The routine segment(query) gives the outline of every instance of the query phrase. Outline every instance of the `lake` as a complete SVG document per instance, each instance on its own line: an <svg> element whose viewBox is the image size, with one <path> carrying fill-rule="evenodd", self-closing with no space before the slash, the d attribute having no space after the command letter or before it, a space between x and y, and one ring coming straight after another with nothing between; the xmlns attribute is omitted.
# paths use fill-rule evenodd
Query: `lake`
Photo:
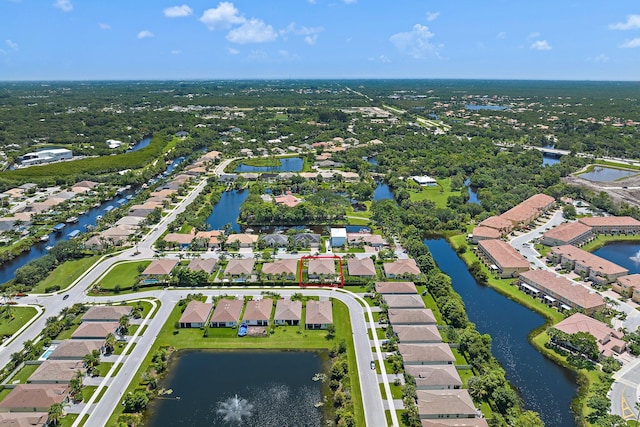
<svg viewBox="0 0 640 427"><path fill-rule="evenodd" d="M172 394L153 401L149 408L149 422L145 424L151 427L197 426L217 427L230 426L263 427L270 426L298 426L321 427L323 419L322 410L313 406L322 400L321 383L312 381L314 375L322 371L321 357L316 353L280 351L235 351L189 350L181 352L172 359L167 377L163 381L160 387L173 390Z"/></svg>
<svg viewBox="0 0 640 427"><path fill-rule="evenodd" d="M507 298L493 289L478 284L468 271L466 266L444 238L424 240L441 270L451 277L454 288L464 301L469 320L475 323L480 333L488 333L492 338L492 351L505 370L507 378L519 391L527 408L539 412L546 426L563 427L575 426L574 418L570 410L570 405L577 392L576 377L571 371L562 368L543 356L528 341L528 333L545 323L542 316Z"/></svg>
<svg viewBox="0 0 640 427"><path fill-rule="evenodd" d="M560 162L560 159L557 157L545 154L543 154L543 163L542 161L543 166L551 166Z"/></svg>
<svg viewBox="0 0 640 427"><path fill-rule="evenodd" d="M634 171L617 169L595 166L591 172L585 173L578 175L581 178L592 181L598 181L603 182L614 181L623 178L635 175L639 173L638 171Z"/></svg>
<svg viewBox="0 0 640 427"><path fill-rule="evenodd" d="M468 203L477 203L479 204L480 202L478 198L477 192L478 188L470 186L470 179L466 179L463 184L468 188L469 198L467 202Z"/></svg>
<svg viewBox="0 0 640 427"><path fill-rule="evenodd" d="M623 267L629 270L629 274L640 274L640 243L636 242L620 241L622 242L611 242L593 252L593 254L603 258Z"/></svg>
<svg viewBox="0 0 640 427"><path fill-rule="evenodd" d="M225 224L231 224L233 230L239 232L240 228L237 222L240 207L249 195L249 191L245 189L240 191L233 190L224 192L219 201L214 207L212 212L206 221L211 230L222 230Z"/></svg>
<svg viewBox="0 0 640 427"><path fill-rule="evenodd" d="M250 166L242 163L234 170L239 173L260 172L297 172L302 171L303 165L303 159L295 157L290 158L285 158L279 159L281 165L277 166Z"/></svg>
<svg viewBox="0 0 640 427"><path fill-rule="evenodd" d="M376 189L374 191L373 200L379 200L388 199L395 200L393 193L390 188L387 184L383 182L379 182L377 185Z"/></svg>

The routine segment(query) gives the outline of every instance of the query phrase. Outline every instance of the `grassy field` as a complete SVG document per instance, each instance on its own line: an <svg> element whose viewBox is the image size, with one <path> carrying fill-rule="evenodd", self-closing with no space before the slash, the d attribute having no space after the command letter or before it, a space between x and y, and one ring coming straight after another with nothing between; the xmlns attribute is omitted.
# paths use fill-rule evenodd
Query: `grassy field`
<svg viewBox="0 0 640 427"><path fill-rule="evenodd" d="M409 191L410 196L410 200L415 201L429 200L435 203L437 208L443 208L447 207L447 200L449 196L459 196L461 191L451 191L450 178L439 180L437 180L438 185L430 187L421 187L418 192Z"/></svg>
<svg viewBox="0 0 640 427"><path fill-rule="evenodd" d="M65 262L57 267L43 280L38 283L32 290L33 293L45 293L46 288L56 285L60 286L60 289L64 289L71 285L75 280L92 266L100 257L98 254L94 256Z"/></svg>
<svg viewBox="0 0 640 427"><path fill-rule="evenodd" d="M30 365L26 365L19 371L10 379L10 383L18 381L22 384L26 383L28 378L36 371L39 365L35 365L28 364Z"/></svg>
<svg viewBox="0 0 640 427"><path fill-rule="evenodd" d="M37 310L32 307L22 307L6 306L10 313L8 318L4 316L0 318L0 337L5 335L9 336L12 335L37 314Z"/></svg>
<svg viewBox="0 0 640 427"><path fill-rule="evenodd" d="M636 235L598 235L595 239L580 248L586 251L592 252L611 242L623 241L632 242L636 242L640 243L640 237Z"/></svg>
<svg viewBox="0 0 640 427"><path fill-rule="evenodd" d="M279 326L274 329L274 333L264 337L237 337L237 330L229 328L208 328L206 339L202 329L176 329L175 326L181 316L180 307L176 306L166 321L151 349L145 358L140 368L129 385L125 393L132 391L139 387L142 374L146 371L151 361L152 353L162 347L170 347L177 350L184 349L331 349L339 339L345 338L347 342L347 350L349 358L349 367L354 407L354 413L358 425L364 425L364 416L354 348L352 339L348 308L339 301L333 300L333 315L336 328L336 337L328 340L326 331L312 331L296 326ZM106 425L115 425L117 419L122 412L122 408L119 404Z"/></svg>
<svg viewBox="0 0 640 427"><path fill-rule="evenodd" d="M118 285L123 289L131 287L138 282L138 277L140 273L139 269L146 268L152 261L137 261L135 262L126 262L117 264L100 280L96 283L103 289L108 290L113 290Z"/></svg>

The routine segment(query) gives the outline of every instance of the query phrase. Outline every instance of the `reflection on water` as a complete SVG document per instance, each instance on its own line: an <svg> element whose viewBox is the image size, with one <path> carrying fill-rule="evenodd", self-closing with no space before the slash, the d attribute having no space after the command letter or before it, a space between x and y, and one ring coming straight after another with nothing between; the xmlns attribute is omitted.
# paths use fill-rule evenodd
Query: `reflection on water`
<svg viewBox="0 0 640 427"><path fill-rule="evenodd" d="M587 180L594 181L606 182L610 181L614 181L618 179L635 175L639 172L635 171L623 170L596 166L591 172L580 174L579 177Z"/></svg>

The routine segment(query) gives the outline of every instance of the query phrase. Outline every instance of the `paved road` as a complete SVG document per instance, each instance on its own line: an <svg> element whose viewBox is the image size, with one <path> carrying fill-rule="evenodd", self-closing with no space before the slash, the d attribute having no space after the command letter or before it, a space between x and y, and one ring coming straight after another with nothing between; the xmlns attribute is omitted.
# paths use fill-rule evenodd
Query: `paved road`
<svg viewBox="0 0 640 427"><path fill-rule="evenodd" d="M161 307L149 323L144 335L137 338L136 345L124 362L117 376L111 380L107 378L104 382L111 381L102 399L93 406L87 405L83 411L90 414L88 422L84 425L104 425L115 407L122 400L122 394L139 367L176 302L192 290L159 291L145 292L133 295L102 297L87 297L86 290L118 262L150 259L156 254L152 247L155 241L166 229L167 225L193 201L205 187L207 180L202 180L183 200L154 227L143 238L135 247L110 256L106 256L72 284L70 288L55 295L41 295L33 294L21 299L19 303L39 306L45 314L37 318L17 337L0 349L0 365L8 364L11 354L22 349L24 341L35 339L44 327L47 316L56 315L64 308L76 303L114 302L134 298L154 297L161 301ZM345 303L349 308L365 415L367 426L383 426L387 425L376 371L370 369L370 362L373 358L363 307L358 301L359 297L347 291L328 289L296 289L277 289L284 297L298 291L313 295L331 297L338 299ZM375 333L376 356L384 374L383 356ZM384 380L384 388L389 399L386 404L389 408L394 408L388 381ZM243 288L232 291L234 294L243 295L255 294L259 291ZM217 295L221 292L228 293L230 289L201 291L209 295ZM216 167L216 173L223 170L232 159L228 159ZM392 411L392 425L398 426L396 412ZM374 325L368 306L369 327ZM285 257L299 257L299 255L281 254ZM73 425L79 425L82 414ZM68 299L63 300L63 294L69 294Z"/></svg>

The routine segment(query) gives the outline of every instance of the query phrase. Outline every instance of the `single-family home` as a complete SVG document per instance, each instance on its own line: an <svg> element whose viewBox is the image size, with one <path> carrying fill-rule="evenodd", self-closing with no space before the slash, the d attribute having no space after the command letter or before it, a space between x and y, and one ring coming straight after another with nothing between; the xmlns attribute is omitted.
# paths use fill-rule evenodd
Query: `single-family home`
<svg viewBox="0 0 640 427"><path fill-rule="evenodd" d="M283 299L279 299L276 304L276 308L274 316L274 323L277 325L285 325L296 326L300 324L302 312L302 302L298 300Z"/></svg>
<svg viewBox="0 0 640 427"><path fill-rule="evenodd" d="M221 230L213 230L209 231L198 231L195 236L193 243L195 246L203 248L212 249L219 248L221 243L221 236L225 233Z"/></svg>
<svg viewBox="0 0 640 427"><path fill-rule="evenodd" d="M291 235L290 238L293 242L295 246L306 248L318 248L320 244L321 238L320 234L313 233L309 233L303 232L305 233L300 233Z"/></svg>
<svg viewBox="0 0 640 427"><path fill-rule="evenodd" d="M375 289L377 293L382 294L417 294L417 288L413 282L375 282Z"/></svg>
<svg viewBox="0 0 640 427"><path fill-rule="evenodd" d="M347 261L347 265L348 273L351 276L363 277L368 278L375 278L377 273L376 272L375 264L371 258L352 258Z"/></svg>
<svg viewBox="0 0 640 427"><path fill-rule="evenodd" d="M91 353L95 350L101 350L105 340L64 340L55 346L52 353L49 356L47 360L82 360L86 355Z"/></svg>
<svg viewBox="0 0 640 427"><path fill-rule="evenodd" d="M244 306L244 301L235 299L220 299L217 303L213 313L210 319L210 327L228 327L232 328L237 326L239 321L242 310Z"/></svg>
<svg viewBox="0 0 640 427"><path fill-rule="evenodd" d="M232 244L237 244L241 248L252 248L257 241L259 236L253 234L242 233L238 234L230 234L227 239L226 243L227 245Z"/></svg>
<svg viewBox="0 0 640 427"><path fill-rule="evenodd" d="M63 384L18 384L0 403L0 411L5 412L48 412L49 408L54 404L66 402L69 391L68 386Z"/></svg>
<svg viewBox="0 0 640 427"><path fill-rule="evenodd" d="M195 300L191 300L186 307L179 320L180 328L200 328L205 326L213 308L213 304L202 302Z"/></svg>
<svg viewBox="0 0 640 427"><path fill-rule="evenodd" d="M455 364L455 357L447 343L417 343L415 344L398 344L398 353L402 356L404 365L434 365Z"/></svg>
<svg viewBox="0 0 640 427"><path fill-rule="evenodd" d="M288 236L284 234L276 233L271 233L273 234L268 234L261 237L267 247L286 247L288 243Z"/></svg>
<svg viewBox="0 0 640 427"><path fill-rule="evenodd" d="M436 325L393 325L392 328L394 333L397 337L399 342L404 344L413 343L435 343L442 342L442 338Z"/></svg>
<svg viewBox="0 0 640 427"><path fill-rule="evenodd" d="M327 280L333 280L336 273L335 265L335 261L333 257L329 258L310 258L308 261L308 276L310 280L317 280L323 277Z"/></svg>
<svg viewBox="0 0 640 427"><path fill-rule="evenodd" d="M439 422L441 418L457 419L474 418L479 414L467 390L465 389L457 389L455 390L417 390L417 402L419 415L420 419L438 419Z"/></svg>
<svg viewBox="0 0 640 427"><path fill-rule="evenodd" d="M48 413L44 412L0 412L0 426L11 427L47 427L49 418Z"/></svg>
<svg viewBox="0 0 640 427"><path fill-rule="evenodd" d="M188 233L169 233L164 236L163 240L167 243L169 247L175 248L176 247L180 249L180 250L184 250L188 249L192 242L194 238L194 234Z"/></svg>
<svg viewBox="0 0 640 427"><path fill-rule="evenodd" d="M326 329L329 325L333 324L332 309L332 304L330 300L317 301L315 300L309 300L306 304L306 310L305 329Z"/></svg>
<svg viewBox="0 0 640 427"><path fill-rule="evenodd" d="M462 381L454 365L407 365L405 368L406 373L414 377L417 390L458 389L462 388Z"/></svg>
<svg viewBox="0 0 640 427"><path fill-rule="evenodd" d="M190 270L195 272L199 271L203 271L210 275L213 271L216 265L216 258L193 258L189 263L187 267Z"/></svg>
<svg viewBox="0 0 640 427"><path fill-rule="evenodd" d="M255 258L245 258L243 259L230 259L225 269L224 274L225 277L231 277L233 281L238 282L243 282L249 279L253 273L253 269L255 264Z"/></svg>
<svg viewBox="0 0 640 427"><path fill-rule="evenodd" d="M610 327L604 323L580 313L576 313L571 316L554 325L553 328L570 335L580 332L586 332L593 336L596 340L600 355L606 357L618 355L622 353L626 350L626 342L623 340L624 334ZM560 343L559 344L570 348L570 343Z"/></svg>
<svg viewBox="0 0 640 427"><path fill-rule="evenodd" d="M147 283L166 282L168 281L170 277L173 270L180 261L176 259L156 259L151 262L141 274Z"/></svg>
<svg viewBox="0 0 640 427"><path fill-rule="evenodd" d="M297 269L299 261L295 259L279 259L273 262L265 263L262 266L262 273L266 275L269 279L273 279L284 278L288 280L292 280L296 278Z"/></svg>
<svg viewBox="0 0 640 427"><path fill-rule="evenodd" d="M386 277L391 278L418 276L421 272L414 259L409 258L407 259L399 259L392 262L384 263L383 266Z"/></svg>
<svg viewBox="0 0 640 427"><path fill-rule="evenodd" d="M407 294L399 295L387 294L382 297L386 305L391 309L417 309L426 308L423 300L421 296L417 294Z"/></svg>
<svg viewBox="0 0 640 427"><path fill-rule="evenodd" d="M123 305L113 306L103 306L92 306L86 311L82 317L82 322L118 322L122 316L129 316L132 311L132 307Z"/></svg>
<svg viewBox="0 0 640 427"><path fill-rule="evenodd" d="M243 322L247 322L248 325L253 326L267 326L270 321L273 304L273 300L269 297L264 299L247 301L243 318Z"/></svg>
<svg viewBox="0 0 640 427"><path fill-rule="evenodd" d="M331 247L342 247L346 245L347 233L346 228L331 228L330 231Z"/></svg>
<svg viewBox="0 0 640 427"><path fill-rule="evenodd" d="M40 364L33 374L28 378L27 383L40 384L68 384L76 375L79 370L82 374L86 371L82 360L68 361L50 360L46 360Z"/></svg>
<svg viewBox="0 0 640 427"><path fill-rule="evenodd" d="M389 321L393 326L400 325L436 325L436 320L432 310L424 308L426 309L388 309L388 315Z"/></svg>

